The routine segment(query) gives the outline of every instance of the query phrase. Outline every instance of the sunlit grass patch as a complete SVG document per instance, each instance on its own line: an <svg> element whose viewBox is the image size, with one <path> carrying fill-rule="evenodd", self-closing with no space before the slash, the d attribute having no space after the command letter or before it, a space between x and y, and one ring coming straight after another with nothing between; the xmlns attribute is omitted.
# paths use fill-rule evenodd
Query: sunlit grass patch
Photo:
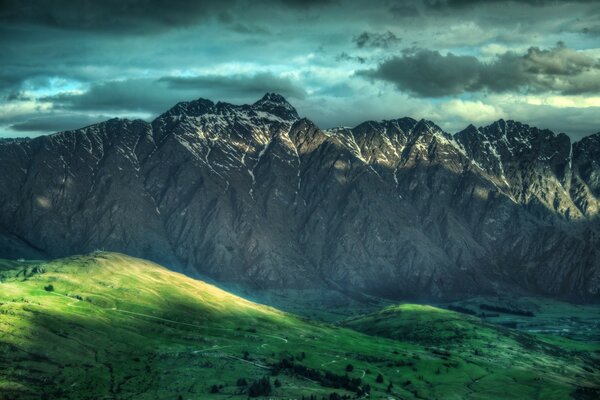
<svg viewBox="0 0 600 400"><path fill-rule="evenodd" d="M235 296L216 287L168 270L153 263L114 253L97 253L47 262L0 262L0 388L7 396L17 398L141 398L247 398L250 384L266 376L272 384L270 398L299 398L303 395L329 396L333 392L355 397L370 392L372 398L506 398L507 393L516 398L536 398L535 393L545 393L547 398L565 398L579 386L595 387L596 365L553 344L522 333L483 322L478 318L431 306L404 304L347 320L342 327L314 322ZM291 366L282 369L274 376L277 364Z"/></svg>

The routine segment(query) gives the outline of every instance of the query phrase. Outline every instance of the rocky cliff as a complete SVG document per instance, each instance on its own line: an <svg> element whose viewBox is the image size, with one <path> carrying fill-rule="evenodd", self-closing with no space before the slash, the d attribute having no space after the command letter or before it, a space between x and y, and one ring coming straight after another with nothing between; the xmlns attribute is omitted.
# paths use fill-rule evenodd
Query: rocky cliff
<svg viewBox="0 0 600 400"><path fill-rule="evenodd" d="M255 104L239 106L202 99L178 104L151 123L117 119L80 129L37 138L0 141L0 257L55 257L101 249L119 251L161 262L191 274L201 274L225 282L239 282L255 287L327 287L399 298L461 297L479 293L513 292L593 299L600 298L600 132L573 144L568 136L503 119L483 128L470 127L452 136L430 121L407 118L377 122L369 121L352 128L322 130L299 115L283 97L269 93Z"/></svg>

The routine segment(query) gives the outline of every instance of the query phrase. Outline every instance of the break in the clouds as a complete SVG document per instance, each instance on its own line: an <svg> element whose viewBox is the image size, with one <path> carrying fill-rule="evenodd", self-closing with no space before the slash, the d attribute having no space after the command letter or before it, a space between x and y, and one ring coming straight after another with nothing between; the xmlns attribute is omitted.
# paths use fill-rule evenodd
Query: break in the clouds
<svg viewBox="0 0 600 400"><path fill-rule="evenodd" d="M372 2L353 0L224 0L216 1L108 0L104 1L44 0L33 2L7 0L0 3L0 137L44 134L90 124L112 116L151 119L178 102L201 97L237 103L252 103L266 92L281 92L301 113L324 127L355 124L367 119L383 119L407 116L432 119L449 131L457 131L469 123L484 124L499 118L510 118L578 136L600 131L600 3L592 1L558 1L391 0Z"/></svg>

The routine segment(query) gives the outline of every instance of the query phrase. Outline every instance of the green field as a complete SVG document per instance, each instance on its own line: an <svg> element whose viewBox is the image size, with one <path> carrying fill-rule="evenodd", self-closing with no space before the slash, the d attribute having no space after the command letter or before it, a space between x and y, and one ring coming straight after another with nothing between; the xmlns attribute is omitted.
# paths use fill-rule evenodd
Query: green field
<svg viewBox="0 0 600 400"><path fill-rule="evenodd" d="M597 349L600 344L600 304L576 304L557 301L552 299L523 297L518 298L498 297L478 297L452 303L482 315L483 320L496 324L513 326L522 331L534 334L586 342L589 344L595 342ZM514 309L532 312L533 316L521 316L508 313L481 310L481 304L486 305L499 306L509 309Z"/></svg>
<svg viewBox="0 0 600 400"><path fill-rule="evenodd" d="M434 307L406 304L345 320L336 325L315 322L242 299L215 287L168 270L150 262L114 253L96 253L48 262L0 262L0 399L207 399L248 398L260 385L254 383L265 376L270 386L269 398L329 398L334 393L351 398L438 399L541 399L598 398L600 384L597 349L583 341L544 333L537 336L485 322L478 318Z"/></svg>

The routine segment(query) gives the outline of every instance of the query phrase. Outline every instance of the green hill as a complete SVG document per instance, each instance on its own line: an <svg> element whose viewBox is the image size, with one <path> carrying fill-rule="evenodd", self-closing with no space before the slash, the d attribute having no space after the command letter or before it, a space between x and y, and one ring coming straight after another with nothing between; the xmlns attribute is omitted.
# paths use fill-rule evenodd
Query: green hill
<svg viewBox="0 0 600 400"><path fill-rule="evenodd" d="M590 345L589 352L571 352L548 341L513 329L487 323L476 317L427 305L403 304L386 308L378 312L360 316L343 321L340 325L374 336L388 338L416 345L426 346L433 353L446 358L451 365L451 360L466 363L470 375L475 377L470 384L454 388L454 393L466 398L569 398L562 385L573 385L579 387L572 395L576 398L599 393L589 389L598 387L600 379L590 373L598 373L598 358L593 355L594 345ZM455 379L452 375L445 377L446 369L432 366L439 378L435 385L451 384Z"/></svg>
<svg viewBox="0 0 600 400"><path fill-rule="evenodd" d="M270 398L328 397L333 393L357 398L369 392L371 398L423 399L500 398L528 398L561 399L593 393L586 389L599 386L593 359L540 341L531 336L481 323L477 319L430 307L405 305L348 321L341 327L313 322L242 299L203 282L191 279L149 262L114 253L96 253L47 262L0 261L0 399L221 399L269 393Z"/></svg>

